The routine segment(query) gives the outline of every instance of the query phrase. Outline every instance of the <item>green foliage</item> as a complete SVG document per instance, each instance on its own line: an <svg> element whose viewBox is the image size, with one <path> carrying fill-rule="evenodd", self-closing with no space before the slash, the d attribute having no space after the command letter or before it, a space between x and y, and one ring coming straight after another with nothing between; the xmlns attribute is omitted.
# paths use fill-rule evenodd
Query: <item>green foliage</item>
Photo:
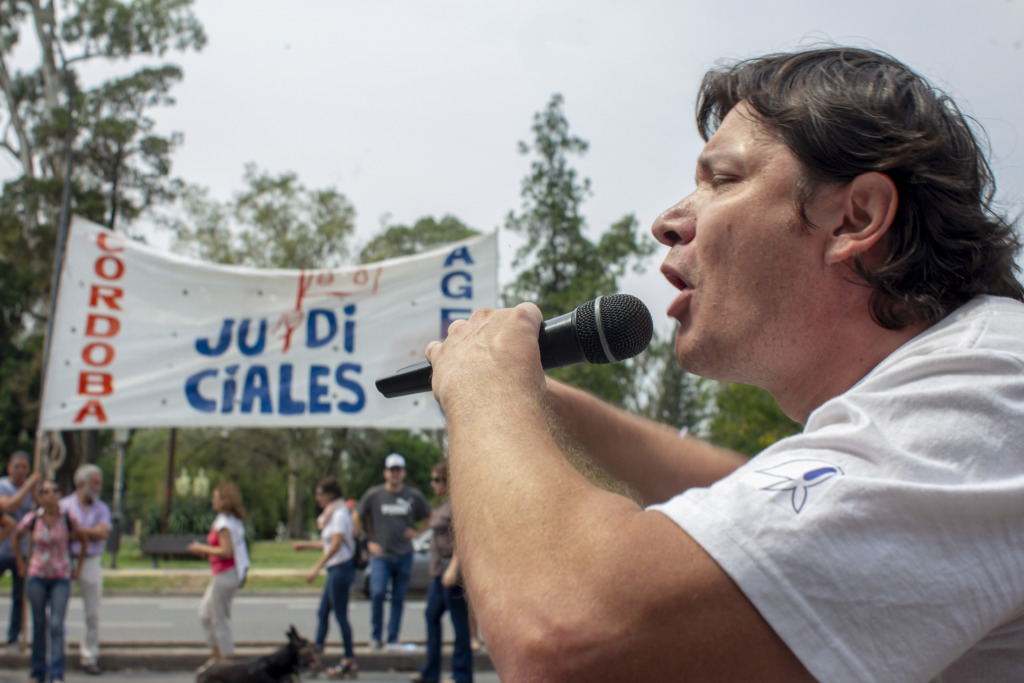
<svg viewBox="0 0 1024 683"><path fill-rule="evenodd" d="M171 534L207 534L211 528L216 515L212 509L208 499L190 498L182 498L174 497L171 501L167 522L166 532L162 531L163 503L153 504L142 519L141 530L142 535L166 533Z"/></svg>
<svg viewBox="0 0 1024 683"><path fill-rule="evenodd" d="M802 426L785 415L770 394L765 390L741 384L724 383L719 385L713 395L718 408L710 422L711 441L717 445L733 449L751 457L783 438L801 431Z"/></svg>
<svg viewBox="0 0 1024 683"><path fill-rule="evenodd" d="M703 406L699 378L686 372L680 368L674 354L674 333L666 338L656 336L647 351L638 358L638 380L634 395L642 398L643 403L633 408L642 415L660 423L677 427L695 427L703 418Z"/></svg>
<svg viewBox="0 0 1024 683"><path fill-rule="evenodd" d="M176 249L192 253L202 259L219 263L268 268L318 269L336 267L342 264L348 255L348 240L354 232L355 210L347 199L333 188L308 190L293 171L274 176L248 163L243 178L248 187L225 204L209 199L207 191L196 187L187 188L183 203L184 216L171 219L168 224L175 231L177 239Z"/></svg>
<svg viewBox="0 0 1024 683"><path fill-rule="evenodd" d="M477 231L465 225L454 216L446 215L438 222L432 216L419 219L413 227L394 225L372 239L360 253L360 263L369 263L428 251L479 234Z"/></svg>
<svg viewBox="0 0 1024 683"><path fill-rule="evenodd" d="M638 272L642 272L641 259L654 251L654 242L643 237L634 216L628 214L610 227L595 244L585 236L585 220L579 208L591 189L589 179L581 179L569 163L569 155L583 155L589 146L585 141L569 133L569 124L562 110L563 98L556 93L545 110L536 114L532 128L534 139L532 144L520 142L520 153L534 156L530 173L523 179L521 194L523 201L519 215L509 212L505 228L523 237L525 242L518 250L513 265L522 268L515 279L506 289L504 299L510 306L524 300L536 303L546 318L564 313L598 296L615 293L619 277L631 266ZM611 365L581 365L554 371L553 376L581 387L614 403L624 404L634 376L633 362Z"/></svg>

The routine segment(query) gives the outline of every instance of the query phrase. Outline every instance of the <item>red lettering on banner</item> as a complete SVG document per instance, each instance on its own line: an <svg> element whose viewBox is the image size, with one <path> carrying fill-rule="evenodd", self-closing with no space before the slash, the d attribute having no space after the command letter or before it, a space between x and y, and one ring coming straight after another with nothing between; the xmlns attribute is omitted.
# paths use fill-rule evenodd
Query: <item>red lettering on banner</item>
<svg viewBox="0 0 1024 683"><path fill-rule="evenodd" d="M121 278L124 272L124 265L122 261L112 256L102 256L95 262L95 271L98 276L107 280L116 280ZM105 264L112 264L113 272L108 272L110 268Z"/></svg>
<svg viewBox="0 0 1024 683"><path fill-rule="evenodd" d="M116 355L115 340L121 329L120 319L106 313L123 310L120 302L124 296L124 289L107 284L90 284L89 307L84 334L86 338L102 338L110 341L99 342L87 340L80 357L87 366L103 367L112 363ZM114 394L114 375L110 373L81 370L79 374L78 395L89 397L73 421L77 424L93 419L100 424L106 424L108 419L100 398ZM109 231L99 231L96 236L96 245L102 252L94 262L94 272L97 277L108 282L120 280L125 272L124 261L110 254L123 253L124 247L119 236ZM103 314L96 309L104 309Z"/></svg>
<svg viewBox="0 0 1024 683"><path fill-rule="evenodd" d="M86 364L97 367L107 366L115 358L115 351L113 347L107 343L97 342L85 347L82 352L82 357ZM97 351L103 355L97 359Z"/></svg>
<svg viewBox="0 0 1024 683"><path fill-rule="evenodd" d="M120 329L120 323L118 319L111 316L89 313L87 321L85 336L90 337L113 337L117 335Z"/></svg>
<svg viewBox="0 0 1024 683"><path fill-rule="evenodd" d="M94 284L91 286L89 306L92 308L98 307L100 301L104 302L109 309L118 311L122 310L117 300L123 297L124 291L120 288Z"/></svg>
<svg viewBox="0 0 1024 683"><path fill-rule="evenodd" d="M88 417L94 417L99 423L103 424L107 423L107 418L104 409L98 400L90 400L79 412L74 421L76 424L81 422Z"/></svg>
<svg viewBox="0 0 1024 683"><path fill-rule="evenodd" d="M97 236L97 246L104 251L115 253L124 252L124 246L111 247L108 243L108 239L113 233L109 231L105 232L100 232Z"/></svg>
<svg viewBox="0 0 1024 683"><path fill-rule="evenodd" d="M108 395L113 393L113 376L107 373L87 372L80 372L79 387L78 393L81 395Z"/></svg>

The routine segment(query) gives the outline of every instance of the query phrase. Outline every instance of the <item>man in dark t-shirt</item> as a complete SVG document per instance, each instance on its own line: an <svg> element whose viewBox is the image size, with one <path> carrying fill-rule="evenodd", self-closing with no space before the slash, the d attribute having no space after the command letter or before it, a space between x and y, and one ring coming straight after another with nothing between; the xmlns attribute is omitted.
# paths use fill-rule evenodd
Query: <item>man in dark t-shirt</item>
<svg viewBox="0 0 1024 683"><path fill-rule="evenodd" d="M391 585L391 610L388 624L387 641L389 645L398 642L405 596L410 581L414 550L410 541L417 536L416 522L430 518L431 505L420 491L404 484L406 473L404 456L392 452L385 460L385 483L368 489L357 506L357 518L369 536L368 548L371 556L370 569L370 582L372 647L382 648L383 608L389 581Z"/></svg>

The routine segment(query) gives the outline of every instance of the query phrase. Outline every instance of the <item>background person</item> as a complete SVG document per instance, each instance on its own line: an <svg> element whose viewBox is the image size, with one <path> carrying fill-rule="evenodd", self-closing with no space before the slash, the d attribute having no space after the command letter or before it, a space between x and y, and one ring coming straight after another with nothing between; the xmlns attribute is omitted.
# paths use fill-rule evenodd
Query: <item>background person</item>
<svg viewBox="0 0 1024 683"><path fill-rule="evenodd" d="M98 663L100 650L99 625L99 615L103 590L103 577L102 558L103 548L111 529L110 509L100 498L102 487L102 471L95 464L82 464L74 473L75 492L61 499L59 504L62 511L68 512L78 520L80 535L87 540L85 559L78 577L79 588L82 599L85 624L84 635L81 645L81 669L90 676L102 673ZM73 555L78 555L80 542L73 540L71 550Z"/></svg>
<svg viewBox="0 0 1024 683"><path fill-rule="evenodd" d="M429 527L433 530L430 541L430 568L432 579L428 593L425 615L427 630L427 655L424 667L409 679L415 683L437 683L441 678L442 618L446 610L450 616L455 634L452 661L452 675L455 683L471 683L473 679L473 660L468 605L459 580L458 559L454 551L451 505L448 499L448 462L444 460L436 464L432 470L431 485L435 494L443 499L443 503L432 511Z"/></svg>
<svg viewBox="0 0 1024 683"><path fill-rule="evenodd" d="M354 534L352 518L340 485L334 477L322 479L315 489L316 502L323 512L317 517L317 526L321 537L320 541L301 541L293 544L294 551L321 550L322 554L306 577L306 583L312 583L323 568L327 567L327 576L318 610L318 623L315 642L322 650L328 634L331 613L333 613L340 629L344 648L344 655L339 665L327 670L330 678L357 677L358 667L355 660L353 640L348 614L350 588L355 576L353 560Z"/></svg>
<svg viewBox="0 0 1024 683"><path fill-rule="evenodd" d="M372 487L365 492L357 508L357 531L361 525L368 535L368 547L370 554L370 580L372 647L382 648L383 606L390 582L392 600L387 632L388 644L398 644L405 595L410 581L413 558L412 539L417 536L416 522L430 516L431 506L420 491L404 484L406 473L405 458L395 452L385 458L385 484Z"/></svg>
<svg viewBox="0 0 1024 683"><path fill-rule="evenodd" d="M245 577L249 562L245 539L244 521L246 515L238 487L230 482L219 482L211 495L211 506L217 514L207 538L207 544L194 542L189 545L189 552L209 559L212 576L199 605L199 617L206 639L212 650L211 658L196 671L198 675L217 662L231 659L234 653L234 643L231 619L231 603L235 593Z"/></svg>
<svg viewBox="0 0 1024 683"><path fill-rule="evenodd" d="M81 543L73 565L71 550L72 539L83 540L77 520L69 514L61 511L59 505L59 490L55 482L47 481L39 489L40 508L24 517L18 524L14 539L15 558L19 576L28 578L26 588L31 608L33 627L31 658L31 680L38 683L64 681L65 661L64 631L67 605L70 594L70 582L79 576L85 557L85 549ZM23 556L20 541L23 536L29 538L29 556Z"/></svg>
<svg viewBox="0 0 1024 683"><path fill-rule="evenodd" d="M762 386L805 431L776 443L750 461L620 410L544 376L536 343L542 314L532 303L501 311L481 310L451 326L446 342L427 345L434 391L446 416L459 558L495 665L502 680L1017 680L1024 669L1024 567L1018 547L1024 532L1024 488L1019 447L1024 438L1024 291L1015 276L1019 241L1010 223L992 211L992 178L980 146L953 102L899 62L871 50L823 48L750 60L709 72L698 97L698 127L707 142L697 162L695 190L657 218L651 231L668 249L661 271L678 292L667 313L679 322L674 349L682 368L714 379ZM559 451L564 439L636 492L646 508L588 482Z"/></svg>
<svg viewBox="0 0 1024 683"><path fill-rule="evenodd" d="M7 476L0 478L0 509L13 517L16 523L32 510L35 503L34 492L41 479L38 473L29 474L31 470L31 462L27 453L19 450L12 453L7 462ZM9 648L18 648L18 639L21 633L24 599L24 581L17 571L14 551L11 537L0 542L0 578L9 570L12 576L11 607L6 642ZM23 537L21 550L24 556L27 552L28 537Z"/></svg>

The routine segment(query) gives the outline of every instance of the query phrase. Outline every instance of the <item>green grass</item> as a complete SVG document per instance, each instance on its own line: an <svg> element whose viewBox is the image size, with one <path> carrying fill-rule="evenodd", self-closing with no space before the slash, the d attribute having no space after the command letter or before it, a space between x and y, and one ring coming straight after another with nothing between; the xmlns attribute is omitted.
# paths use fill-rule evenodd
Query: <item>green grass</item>
<svg viewBox="0 0 1024 683"><path fill-rule="evenodd" d="M120 576L107 572L104 581L105 592L130 591L143 591L163 593L202 591L209 580L209 573L203 572L196 576L172 575L161 577L132 577ZM249 549L252 566L261 569L284 569L309 570L317 560L318 551L295 552L292 548L292 541L255 541ZM312 584L305 584L305 572L294 576L265 576L249 575L244 590L267 591L321 591L326 575L322 573ZM152 569L152 559L142 553L137 538L123 537L117 559L118 569ZM159 569L207 569L208 561L197 558L159 559ZM10 590L11 575L6 574L0 580L0 591L6 592ZM110 553L104 552L103 567L110 567Z"/></svg>

